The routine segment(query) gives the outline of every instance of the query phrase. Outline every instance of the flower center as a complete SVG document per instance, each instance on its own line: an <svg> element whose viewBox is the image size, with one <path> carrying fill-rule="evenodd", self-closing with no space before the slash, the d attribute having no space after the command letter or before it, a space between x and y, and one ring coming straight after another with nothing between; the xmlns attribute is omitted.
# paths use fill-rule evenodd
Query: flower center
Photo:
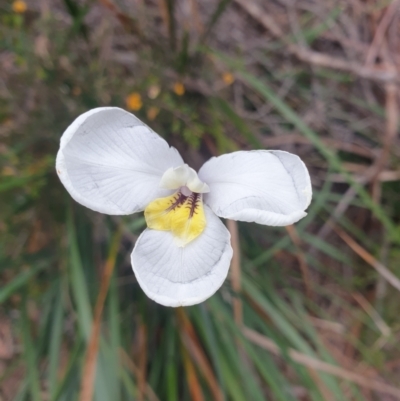
<svg viewBox="0 0 400 401"><path fill-rule="evenodd" d="M183 247L196 238L202 233L206 225L206 221L203 206L202 197L202 193L209 192L208 186L199 179L196 172L185 164L185 165L167 170L162 177L160 185L164 188L169 189L178 189L174 194L163 198L159 198L151 202L146 208L144 212L148 228L165 231L171 231L174 236L178 246Z"/></svg>

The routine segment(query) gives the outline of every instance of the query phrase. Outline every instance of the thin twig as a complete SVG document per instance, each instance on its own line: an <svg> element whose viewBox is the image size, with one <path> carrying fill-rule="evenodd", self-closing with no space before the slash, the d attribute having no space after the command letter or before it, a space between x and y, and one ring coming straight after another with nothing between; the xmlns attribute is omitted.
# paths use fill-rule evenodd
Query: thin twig
<svg viewBox="0 0 400 401"><path fill-rule="evenodd" d="M352 142L345 142L332 138L321 138L326 147L332 148L343 151L356 154L370 159L376 157L376 152L372 149L364 147L359 144ZM268 148L272 149L277 146L297 144L308 145L312 144L311 139L303 136L301 134L288 132L284 132L284 135L269 137L262 138L262 143Z"/></svg>
<svg viewBox="0 0 400 401"><path fill-rule="evenodd" d="M349 72L361 78L369 79L384 82L400 82L400 77L398 73L390 69L367 67L361 64L344 60L301 47L295 44L290 43L279 26L276 24L274 19L265 12L254 2L247 0L234 0L234 2L244 9L248 14L266 28L272 35L281 40L286 44L286 50L291 54L295 56L302 61L316 66L344 71Z"/></svg>
<svg viewBox="0 0 400 401"><path fill-rule="evenodd" d="M381 171L377 177L375 178L380 182L400 181L400 171L394 171L384 170L386 171ZM338 173L339 174L331 174L328 178L329 181L331 181L339 183L348 183L348 180L342 174ZM360 176L354 175L353 174L352 178L354 181L359 182L360 180ZM360 165L360 169L364 167Z"/></svg>
<svg viewBox="0 0 400 401"><path fill-rule="evenodd" d="M129 357L125 350L123 348L119 348L119 353L123 364L137 377L139 377L140 373L139 369ZM150 401L160 401L159 399L150 385L146 382L146 391L147 399Z"/></svg>
<svg viewBox="0 0 400 401"><path fill-rule="evenodd" d="M337 377L357 384L365 388L374 390L382 393L389 394L400 400L400 389L379 381L340 367L327 363L292 349L288 349L285 353L294 361L302 365L314 370L330 374ZM282 351L275 342L251 329L244 326L243 330L243 334L252 342L276 355L282 355Z"/></svg>
<svg viewBox="0 0 400 401"><path fill-rule="evenodd" d="M399 122L397 97L398 87L395 83L387 83L385 86L385 95L386 127L382 150L379 157L375 163L375 173L371 180L373 184L373 193L376 193L376 186L381 184L378 179L379 175L388 163L388 161L390 154L390 150L394 140L396 137L397 129Z"/></svg>
<svg viewBox="0 0 400 401"><path fill-rule="evenodd" d="M367 251L360 245L348 234L343 230L338 227L333 227L333 229L347 244L352 250L356 253L366 262L371 266L383 277L395 288L400 292L400 279L398 278L372 255Z"/></svg>
<svg viewBox="0 0 400 401"><path fill-rule="evenodd" d="M312 285L312 281L309 267L308 267L304 253L301 248L301 242L296 230L294 226L290 225L285 227L296 249L296 255L300 268L302 274L306 292L307 297L311 300L313 299Z"/></svg>
<svg viewBox="0 0 400 401"><path fill-rule="evenodd" d="M365 311L371 318L384 337L386 337L390 336L391 332L390 328L376 310L361 293L352 293L353 297Z"/></svg>
<svg viewBox="0 0 400 401"><path fill-rule="evenodd" d="M112 0L98 0L100 4L101 4L111 12L119 21L124 28L128 31L139 35L140 33L136 21L122 13L118 7L114 4Z"/></svg>
<svg viewBox="0 0 400 401"><path fill-rule="evenodd" d="M385 34L389 26L393 20L395 16L398 11L399 5L400 4L399 0L394 0L387 8L376 30L374 37L368 50L366 58L365 65L368 66L374 63L374 61L377 56Z"/></svg>
<svg viewBox="0 0 400 401"><path fill-rule="evenodd" d="M364 175L358 178L358 182L363 185L365 185L371 181L373 184L373 193L376 193L376 186L380 184L379 177L388 162L388 158L393 141L395 139L399 120L397 109L397 85L394 83L387 83L385 87L386 91L386 131L381 151L373 164L366 171ZM348 189L336 207L332 215L320 230L319 229L318 236L320 238L325 238L331 230L334 222L338 220L345 212L356 195L357 194L356 190L353 186L348 188ZM376 200L376 196L374 196L374 200Z"/></svg>

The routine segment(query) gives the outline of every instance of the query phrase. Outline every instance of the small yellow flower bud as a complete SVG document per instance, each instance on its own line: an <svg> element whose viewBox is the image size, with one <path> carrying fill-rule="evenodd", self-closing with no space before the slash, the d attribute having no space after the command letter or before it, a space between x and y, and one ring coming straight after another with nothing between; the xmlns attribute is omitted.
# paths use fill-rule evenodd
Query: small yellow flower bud
<svg viewBox="0 0 400 401"><path fill-rule="evenodd" d="M137 111L141 109L143 104L142 101L141 96L139 93L135 92L132 92L125 100L127 109L133 111Z"/></svg>
<svg viewBox="0 0 400 401"><path fill-rule="evenodd" d="M157 116L160 110L156 107L150 107L147 112L147 116L150 121L153 121Z"/></svg>
<svg viewBox="0 0 400 401"><path fill-rule="evenodd" d="M222 76L222 78L225 84L227 85L231 85L234 81L235 79L233 75L229 72L224 72Z"/></svg>
<svg viewBox="0 0 400 401"><path fill-rule="evenodd" d="M181 96L185 93L185 89L184 85L180 82L176 82L173 87L173 90L176 95Z"/></svg>
<svg viewBox="0 0 400 401"><path fill-rule="evenodd" d="M27 9L27 5L24 1L20 0L17 0L12 3L12 10L16 13L20 14L25 13Z"/></svg>

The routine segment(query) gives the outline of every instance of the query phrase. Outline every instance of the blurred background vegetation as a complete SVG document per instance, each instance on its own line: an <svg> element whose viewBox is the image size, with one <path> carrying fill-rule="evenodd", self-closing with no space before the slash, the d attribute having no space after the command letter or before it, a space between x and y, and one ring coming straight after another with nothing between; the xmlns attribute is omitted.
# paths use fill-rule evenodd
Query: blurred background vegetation
<svg viewBox="0 0 400 401"><path fill-rule="evenodd" d="M400 142L397 135L400 70L399 0L40 0L0 1L0 400L99 401L137 400L141 401L400 400L400 228ZM179 150L191 167L198 168L208 157L240 149L283 149L300 155L310 170L315 194L307 217L294 226L276 228L228 221L235 253L230 276L218 293L202 305L177 309L163 308L147 298L137 284L130 265L130 253L145 224L142 214L119 218L100 215L73 202L55 174L54 164L61 134L78 115L96 106L117 105L133 112Z"/></svg>

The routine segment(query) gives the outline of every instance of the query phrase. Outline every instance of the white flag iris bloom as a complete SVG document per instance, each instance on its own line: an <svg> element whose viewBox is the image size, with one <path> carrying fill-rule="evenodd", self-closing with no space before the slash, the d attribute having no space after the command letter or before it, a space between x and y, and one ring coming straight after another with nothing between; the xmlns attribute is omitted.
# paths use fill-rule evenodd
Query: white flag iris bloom
<svg viewBox="0 0 400 401"><path fill-rule="evenodd" d="M230 243L230 233L218 217L275 226L289 225L304 217L312 195L310 179L307 169L298 156L282 151L240 151L212 158L204 164L197 173L184 162L178 151L133 115L119 108L107 107L91 110L78 117L68 128L62 136L56 163L57 174L70 194L76 201L93 210L110 215L126 215L144 211L148 227L137 240L131 258L133 269L140 285L148 297L161 304L168 306L186 306L200 303L215 293L226 278L233 252Z"/></svg>

